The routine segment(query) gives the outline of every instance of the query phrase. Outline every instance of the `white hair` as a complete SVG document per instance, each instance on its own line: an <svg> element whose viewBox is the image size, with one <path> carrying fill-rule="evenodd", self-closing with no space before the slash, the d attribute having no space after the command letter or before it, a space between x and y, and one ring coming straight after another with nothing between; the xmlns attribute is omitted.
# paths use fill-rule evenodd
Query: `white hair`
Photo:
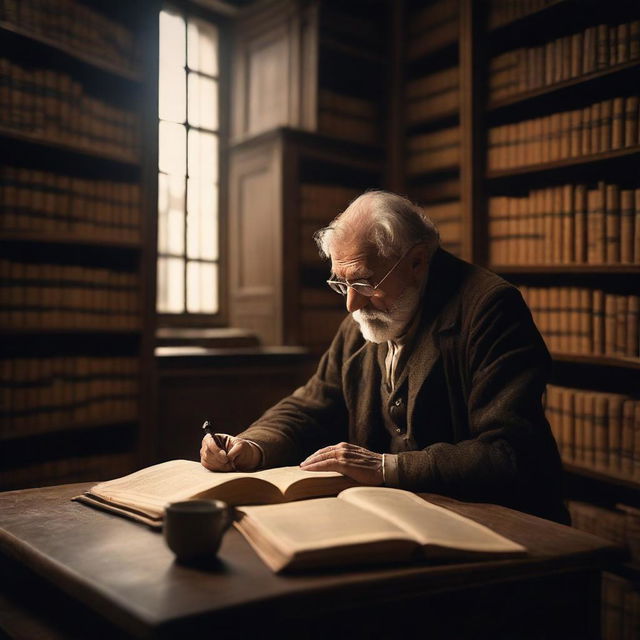
<svg viewBox="0 0 640 640"><path fill-rule="evenodd" d="M405 197L386 191L377 190L363 193L350 203L348 207L334 219L330 225L321 229L313 235L322 257L330 259L333 241L346 237L356 237L375 248L379 256L386 257L399 256L420 242L427 245L430 260L439 245L439 233L435 225L425 214L423 210Z"/></svg>

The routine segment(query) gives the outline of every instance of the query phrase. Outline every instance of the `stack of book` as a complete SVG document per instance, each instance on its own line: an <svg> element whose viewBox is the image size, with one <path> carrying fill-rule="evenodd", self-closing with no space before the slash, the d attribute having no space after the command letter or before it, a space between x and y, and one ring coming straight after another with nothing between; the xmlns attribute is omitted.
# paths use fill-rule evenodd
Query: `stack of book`
<svg viewBox="0 0 640 640"><path fill-rule="evenodd" d="M94 153L104 153L121 156L135 163L139 157L140 141L140 127L135 113L112 106L87 94L82 85L67 74L48 69L24 67L4 58L0 58L0 110L3 115L3 126L20 132L38 136L48 142L71 145Z"/></svg>
<svg viewBox="0 0 640 640"><path fill-rule="evenodd" d="M457 41L459 34L459 24L458 3L447 0L439 0L430 4L413 15L409 26L408 59L413 60L420 58Z"/></svg>
<svg viewBox="0 0 640 640"><path fill-rule="evenodd" d="M532 313L533 317L549 348L553 351L586 355L636 358L640 357L639 334L640 295L611 293L600 289L583 287L542 287L520 286L521 291Z"/></svg>
<svg viewBox="0 0 640 640"><path fill-rule="evenodd" d="M461 248L462 220L460 201L452 201L447 202L429 205L425 210L427 214L433 221L436 225L440 234L441 245L447 250L459 256Z"/></svg>
<svg viewBox="0 0 640 640"><path fill-rule="evenodd" d="M637 147L640 143L638 123L639 100L637 95L626 95L595 102L583 108L568 110L519 122L489 128L488 169L501 170L585 157L604 152Z"/></svg>
<svg viewBox="0 0 640 640"><path fill-rule="evenodd" d="M5 358L0 361L0 396L2 400L2 412L0 418L0 437L24 436L64 429L90 422L113 422L135 420L138 414L139 379L140 375L138 359L131 357L57 356L53 357L33 357Z"/></svg>
<svg viewBox="0 0 640 640"><path fill-rule="evenodd" d="M492 58L489 67L489 77L490 97L492 101L579 77L597 71L636 60L640 58L640 19L611 26L604 24L589 27L583 31L567 35L539 46L514 49Z"/></svg>
<svg viewBox="0 0 640 640"><path fill-rule="evenodd" d="M134 330L139 328L140 320L139 278L136 273L103 268L58 264L33 263L2 259L0 263L0 325L4 328L83 329L109 329Z"/></svg>
<svg viewBox="0 0 640 640"><path fill-rule="evenodd" d="M337 93L324 89L319 91L318 98L318 131L327 135L363 144L379 144L381 133L376 105L373 101Z"/></svg>
<svg viewBox="0 0 640 640"><path fill-rule="evenodd" d="M546 413L563 460L568 463L631 481L640 482L640 401L621 394L591 391L548 385L545 403Z"/></svg>
<svg viewBox="0 0 640 640"><path fill-rule="evenodd" d="M406 87L406 116L407 124L411 125L436 118L459 109L459 67L455 66L442 71L418 78L408 83Z"/></svg>
<svg viewBox="0 0 640 640"><path fill-rule="evenodd" d="M408 148L407 171L409 175L416 175L433 171L455 168L460 163L460 126L437 130L431 133L413 135L408 138Z"/></svg>
<svg viewBox="0 0 640 640"><path fill-rule="evenodd" d="M121 24L109 19L82 3L71 0L0 0L0 20L25 31L30 34L43 37L60 45L60 46L95 59L99 59L118 67L131 70L135 69L137 56L133 34Z"/></svg>
<svg viewBox="0 0 640 640"><path fill-rule="evenodd" d="M91 180L50 172L11 166L0 166L0 230L11 232L30 232L41 235L48 233L60 234L70 239L101 240L131 242L140 241L140 184L101 180Z"/></svg>
<svg viewBox="0 0 640 640"><path fill-rule="evenodd" d="M585 184L569 184L532 190L525 196L493 196L488 202L489 230L489 254L491 263L504 265L517 264L597 264L601 265L640 264L640 188L628 189L601 181L592 188Z"/></svg>

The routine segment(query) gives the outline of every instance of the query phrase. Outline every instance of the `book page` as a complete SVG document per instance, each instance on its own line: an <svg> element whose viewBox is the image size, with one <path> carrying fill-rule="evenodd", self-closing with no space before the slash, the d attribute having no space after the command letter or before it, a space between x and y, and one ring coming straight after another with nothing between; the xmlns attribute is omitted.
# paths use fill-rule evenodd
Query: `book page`
<svg viewBox="0 0 640 640"><path fill-rule="evenodd" d="M320 498L311 500L273 505L242 507L238 510L246 515L269 542L286 553L291 554L310 549L316 550L374 541L391 539L411 541L412 539L404 530L388 520L377 516L370 511L334 498Z"/></svg>
<svg viewBox="0 0 640 640"><path fill-rule="evenodd" d="M141 506L163 506L168 502L187 499L210 488L216 487L240 477L249 475L244 473L215 473L204 468L199 462L184 460L174 460L149 467L117 479L101 483L91 488L91 493L108 500L116 498L121 502L128 501Z"/></svg>
<svg viewBox="0 0 640 640"><path fill-rule="evenodd" d="M277 487L284 495L288 488L297 482L330 478L343 479L346 477L337 472L329 471L306 471L297 466L287 466L259 471L249 474L264 479Z"/></svg>
<svg viewBox="0 0 640 640"><path fill-rule="evenodd" d="M345 490L339 495L339 499L367 510L380 517L385 518L399 526L424 546L431 545L474 552L497 553L519 553L527 551L524 547L496 533L487 527L444 508L426 501L411 492L383 487L356 487Z"/></svg>

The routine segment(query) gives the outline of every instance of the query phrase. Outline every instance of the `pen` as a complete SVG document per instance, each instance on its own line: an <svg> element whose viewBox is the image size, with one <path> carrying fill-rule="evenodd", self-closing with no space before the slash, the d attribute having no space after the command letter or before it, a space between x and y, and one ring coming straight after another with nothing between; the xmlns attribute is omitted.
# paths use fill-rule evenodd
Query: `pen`
<svg viewBox="0 0 640 640"><path fill-rule="evenodd" d="M226 448L225 444L223 440L218 434L214 433L212 424L207 420L205 420L202 426L203 431L211 436L215 444L221 449L226 452ZM233 471L237 471L234 462L230 459L228 459Z"/></svg>

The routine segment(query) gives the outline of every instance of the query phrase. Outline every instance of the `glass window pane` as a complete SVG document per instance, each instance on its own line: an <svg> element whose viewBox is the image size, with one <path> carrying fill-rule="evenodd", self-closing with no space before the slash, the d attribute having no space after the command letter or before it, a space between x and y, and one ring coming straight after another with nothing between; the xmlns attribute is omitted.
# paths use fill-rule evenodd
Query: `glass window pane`
<svg viewBox="0 0 640 640"><path fill-rule="evenodd" d="M188 105L188 120L191 125L214 130L218 128L217 81L190 73L188 79L189 84L188 93L189 98Z"/></svg>
<svg viewBox="0 0 640 640"><path fill-rule="evenodd" d="M216 26L198 19L189 19L188 24L188 65L190 69L196 70L211 75L218 75L218 30Z"/></svg>
<svg viewBox="0 0 640 640"><path fill-rule="evenodd" d="M184 20L181 16L165 11L161 11L159 23L159 43L161 66L165 64L173 66L175 68L185 68L185 51L186 47L185 42L185 24Z"/></svg>
<svg viewBox="0 0 640 640"><path fill-rule="evenodd" d="M187 257L214 260L218 260L218 187L214 184L189 178L187 189Z"/></svg>
<svg viewBox="0 0 640 640"><path fill-rule="evenodd" d="M185 180L184 176L170 176L163 174L159 174L158 187L158 253L184 253L184 186Z"/></svg>
<svg viewBox="0 0 640 640"><path fill-rule="evenodd" d="M185 175L186 171L186 127L173 123L160 121L159 124L159 170L168 174L178 174Z"/></svg>
<svg viewBox="0 0 640 640"><path fill-rule="evenodd" d="M177 258L158 258L158 276L157 303L158 311L162 313L179 313L184 312L184 260Z"/></svg>
<svg viewBox="0 0 640 640"><path fill-rule="evenodd" d="M187 262L187 288L188 292L187 307L188 312L193 313L216 313L218 309L217 270L217 265L208 263Z"/></svg>
<svg viewBox="0 0 640 640"><path fill-rule="evenodd" d="M199 178L214 182L217 182L218 172L218 140L216 135L189 129L188 138L188 175L191 177Z"/></svg>
<svg viewBox="0 0 640 640"><path fill-rule="evenodd" d="M170 120L176 122L184 122L186 117L186 81L184 69L176 67L166 64L164 60L160 60L159 89L159 118L165 120Z"/></svg>

